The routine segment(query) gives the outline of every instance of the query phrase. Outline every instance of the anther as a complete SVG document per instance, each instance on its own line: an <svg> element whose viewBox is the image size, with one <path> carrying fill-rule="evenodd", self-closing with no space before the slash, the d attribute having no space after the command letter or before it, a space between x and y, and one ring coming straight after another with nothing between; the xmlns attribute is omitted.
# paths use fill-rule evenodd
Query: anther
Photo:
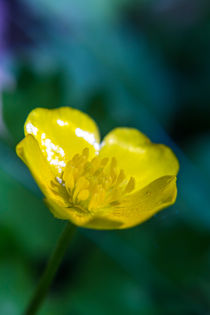
<svg viewBox="0 0 210 315"><path fill-rule="evenodd" d="M131 177L124 191L124 193L130 193L135 187L135 181L134 177Z"/></svg>
<svg viewBox="0 0 210 315"><path fill-rule="evenodd" d="M81 208L88 210L98 209L103 207L116 205L120 203L123 195L130 193L135 187L135 179L132 177L128 180L123 170L117 168L117 161L114 157L110 159L105 157L101 159L100 156L95 156L92 160L88 160L89 156L89 148L84 148L81 154L76 154L67 164L63 176L63 180L70 203L72 203Z"/></svg>

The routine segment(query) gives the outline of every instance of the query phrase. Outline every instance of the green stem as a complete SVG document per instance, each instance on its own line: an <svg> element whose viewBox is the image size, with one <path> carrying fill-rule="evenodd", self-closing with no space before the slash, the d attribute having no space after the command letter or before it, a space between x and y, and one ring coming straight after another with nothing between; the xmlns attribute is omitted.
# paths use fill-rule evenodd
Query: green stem
<svg viewBox="0 0 210 315"><path fill-rule="evenodd" d="M31 300L25 313L27 315L31 315L36 314L43 301L46 296L55 275L61 262L67 248L74 234L76 227L72 225L72 224L68 222L63 231L60 237L57 242L56 246L49 260L45 270L43 274Z"/></svg>

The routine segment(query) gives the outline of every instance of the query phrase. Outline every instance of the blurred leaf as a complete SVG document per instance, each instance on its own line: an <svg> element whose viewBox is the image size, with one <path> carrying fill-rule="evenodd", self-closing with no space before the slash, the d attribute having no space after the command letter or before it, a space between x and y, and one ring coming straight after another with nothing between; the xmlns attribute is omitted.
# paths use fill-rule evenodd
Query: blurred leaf
<svg viewBox="0 0 210 315"><path fill-rule="evenodd" d="M1 258L0 265L0 280L1 278L0 285L0 313L6 315L17 315L21 314L23 310L23 306L25 302L29 297L32 287L31 282L28 275L28 271L24 262L24 261L14 257L3 261Z"/></svg>
<svg viewBox="0 0 210 315"><path fill-rule="evenodd" d="M82 269L76 283L76 286L70 290L66 296L67 306L68 313L83 314L99 314L106 315L107 313L112 314L137 314L148 315L157 314L150 300L149 292L144 288L138 285L136 282L123 272L121 268L109 258L101 253L100 251L94 251L87 261L82 264Z"/></svg>
<svg viewBox="0 0 210 315"><path fill-rule="evenodd" d="M190 140L189 138L187 143L185 143L185 149L186 153L189 157L201 171L201 172L207 176L208 176L209 181L210 183L210 134L200 134L202 135L192 136Z"/></svg>

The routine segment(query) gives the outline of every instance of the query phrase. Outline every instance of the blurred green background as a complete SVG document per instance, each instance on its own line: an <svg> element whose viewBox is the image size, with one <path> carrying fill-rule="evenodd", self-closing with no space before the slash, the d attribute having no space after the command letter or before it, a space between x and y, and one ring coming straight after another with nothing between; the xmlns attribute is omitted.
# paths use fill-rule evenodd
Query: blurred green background
<svg viewBox="0 0 210 315"><path fill-rule="evenodd" d="M67 253L40 314L105 315L109 314L154 315L210 315L210 12L209 0L73 0L0 0L0 203L0 315L17 315L22 313L38 280L57 238L66 223L55 219L42 202L42 196L27 169L15 154L15 146L23 137L23 125L28 113L35 107L46 107L71 106L89 113L98 123L102 136L116 126L126 126L138 128L149 136L153 141L170 145L179 159L181 168L178 178L178 198L175 205L157 214L150 220L135 228L122 231L103 231L79 230Z"/></svg>

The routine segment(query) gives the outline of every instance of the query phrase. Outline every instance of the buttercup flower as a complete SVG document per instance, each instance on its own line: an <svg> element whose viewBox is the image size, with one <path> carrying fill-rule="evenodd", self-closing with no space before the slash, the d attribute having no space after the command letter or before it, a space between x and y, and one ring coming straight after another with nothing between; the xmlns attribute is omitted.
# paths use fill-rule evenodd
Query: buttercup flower
<svg viewBox="0 0 210 315"><path fill-rule="evenodd" d="M25 124L25 137L17 146L17 154L28 167L40 188L45 196L47 205L55 217L71 221L76 225L83 227L97 229L123 229L138 225L159 211L175 202L177 192L176 183L176 177L179 167L178 161L172 151L164 145L152 143L146 136L136 129L128 128L117 128L111 131L103 140L101 144L98 129L95 123L88 115L70 107L65 107L51 110L40 108L33 110L29 115Z"/></svg>

